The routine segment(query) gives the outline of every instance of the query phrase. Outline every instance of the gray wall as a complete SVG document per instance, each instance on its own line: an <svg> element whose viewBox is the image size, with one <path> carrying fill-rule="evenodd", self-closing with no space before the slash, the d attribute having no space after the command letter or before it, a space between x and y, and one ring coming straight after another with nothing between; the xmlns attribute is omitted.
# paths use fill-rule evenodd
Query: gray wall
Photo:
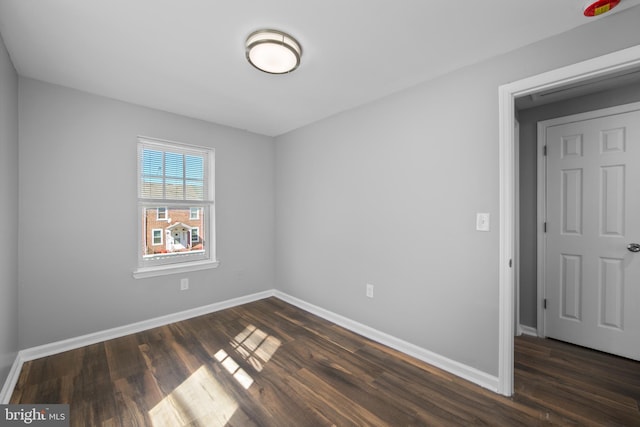
<svg viewBox="0 0 640 427"><path fill-rule="evenodd" d="M0 201L0 234L3 242L0 246L0 389L4 382L18 350L18 226L18 77L1 38L0 39Z"/></svg>
<svg viewBox="0 0 640 427"><path fill-rule="evenodd" d="M498 91L499 85L640 43L640 8L637 7L482 63L466 68L357 109L343 113L277 138L276 160L277 284L287 293L493 375L498 373L499 228ZM475 212L491 213L492 232L475 232ZM365 283L375 284L375 299L365 298Z"/></svg>
<svg viewBox="0 0 640 427"><path fill-rule="evenodd" d="M20 78L20 228L20 256L19 331L21 348L39 345L274 288L274 143L272 138L125 103L25 78ZM143 135L216 148L216 195L217 249L220 265L217 269L138 280L131 278L137 261L136 161L136 135ZM190 277L190 291L179 291L180 277ZM16 225L14 216L2 224Z"/></svg>
<svg viewBox="0 0 640 427"><path fill-rule="evenodd" d="M640 83L635 83L618 88L524 110L519 111L520 131L520 157L519 161L520 177L520 324L536 328L537 323L537 231L536 227L537 217L537 122L554 118L640 101Z"/></svg>

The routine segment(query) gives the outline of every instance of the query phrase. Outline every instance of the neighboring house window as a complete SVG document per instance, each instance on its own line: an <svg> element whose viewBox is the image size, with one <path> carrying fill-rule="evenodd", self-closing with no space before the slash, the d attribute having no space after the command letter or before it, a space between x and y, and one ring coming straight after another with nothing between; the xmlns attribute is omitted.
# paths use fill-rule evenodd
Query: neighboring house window
<svg viewBox="0 0 640 427"><path fill-rule="evenodd" d="M157 210L157 219L160 220L166 220L167 218L167 208L165 207L158 207Z"/></svg>
<svg viewBox="0 0 640 427"><path fill-rule="evenodd" d="M134 277L144 277L173 272L174 268L187 271L218 266L215 255L214 204L214 154L213 149L147 138L138 137L138 196L140 233L138 269L134 273Z"/></svg>
<svg viewBox="0 0 640 427"><path fill-rule="evenodd" d="M163 238L164 230L160 229L152 229L152 233L153 245L162 245L163 243Z"/></svg>

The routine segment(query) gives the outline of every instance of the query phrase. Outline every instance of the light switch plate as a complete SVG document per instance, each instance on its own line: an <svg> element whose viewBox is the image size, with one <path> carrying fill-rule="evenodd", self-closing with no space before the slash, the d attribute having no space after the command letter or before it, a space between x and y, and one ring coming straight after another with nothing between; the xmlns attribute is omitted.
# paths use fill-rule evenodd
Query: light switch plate
<svg viewBox="0 0 640 427"><path fill-rule="evenodd" d="M366 284L366 296L369 298L373 298L374 296L374 285L372 284Z"/></svg>
<svg viewBox="0 0 640 427"><path fill-rule="evenodd" d="M490 214L488 213L477 213L476 218L476 230L479 231L490 231Z"/></svg>

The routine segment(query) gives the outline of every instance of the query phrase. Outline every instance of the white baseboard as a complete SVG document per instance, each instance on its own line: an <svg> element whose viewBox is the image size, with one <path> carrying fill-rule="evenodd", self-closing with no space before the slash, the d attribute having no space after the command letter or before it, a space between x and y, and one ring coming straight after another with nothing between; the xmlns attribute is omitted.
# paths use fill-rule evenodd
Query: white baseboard
<svg viewBox="0 0 640 427"><path fill-rule="evenodd" d="M81 336L26 349L19 351L25 361L28 361L101 342L143 331L218 311L266 298L274 295L272 290L257 293L199 307L122 326Z"/></svg>
<svg viewBox="0 0 640 427"><path fill-rule="evenodd" d="M519 330L520 330L522 334L530 336L538 337L538 333L536 328L529 326L520 324L519 326Z"/></svg>
<svg viewBox="0 0 640 427"><path fill-rule="evenodd" d="M0 391L0 404L8 404L14 389L19 377L24 361L21 360L19 352L13 363L3 387Z"/></svg>
<svg viewBox="0 0 640 427"><path fill-rule="evenodd" d="M23 364L28 361L139 332L176 322L211 313L273 296L361 335L430 364L483 387L495 392L498 390L498 378L479 370L435 353L345 317L299 299L277 290L273 289L265 291L147 320L85 335L26 349L19 351L13 364L8 377L0 393L0 403L8 403L19 377Z"/></svg>
<svg viewBox="0 0 640 427"><path fill-rule="evenodd" d="M366 337L377 342L409 355L429 364L437 367L497 393L498 389L498 378L477 369L440 355L375 329L299 299L275 289L274 296L300 308Z"/></svg>
<svg viewBox="0 0 640 427"><path fill-rule="evenodd" d="M25 362L63 352L143 331L214 312L270 297L275 293L271 290L261 292L199 307L114 328L64 340L33 347L19 351L0 395L0 403L8 403L19 377L22 366Z"/></svg>

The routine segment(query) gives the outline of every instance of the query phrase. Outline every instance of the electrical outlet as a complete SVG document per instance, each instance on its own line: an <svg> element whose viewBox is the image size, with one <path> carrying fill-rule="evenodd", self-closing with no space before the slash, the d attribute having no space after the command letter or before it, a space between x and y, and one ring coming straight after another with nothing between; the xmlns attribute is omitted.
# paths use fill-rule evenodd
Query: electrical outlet
<svg viewBox="0 0 640 427"><path fill-rule="evenodd" d="M189 280L188 278L184 278L180 280L180 290L184 291L189 289Z"/></svg>
<svg viewBox="0 0 640 427"><path fill-rule="evenodd" d="M372 284L366 284L366 296L369 298L373 298L374 296L374 285Z"/></svg>

